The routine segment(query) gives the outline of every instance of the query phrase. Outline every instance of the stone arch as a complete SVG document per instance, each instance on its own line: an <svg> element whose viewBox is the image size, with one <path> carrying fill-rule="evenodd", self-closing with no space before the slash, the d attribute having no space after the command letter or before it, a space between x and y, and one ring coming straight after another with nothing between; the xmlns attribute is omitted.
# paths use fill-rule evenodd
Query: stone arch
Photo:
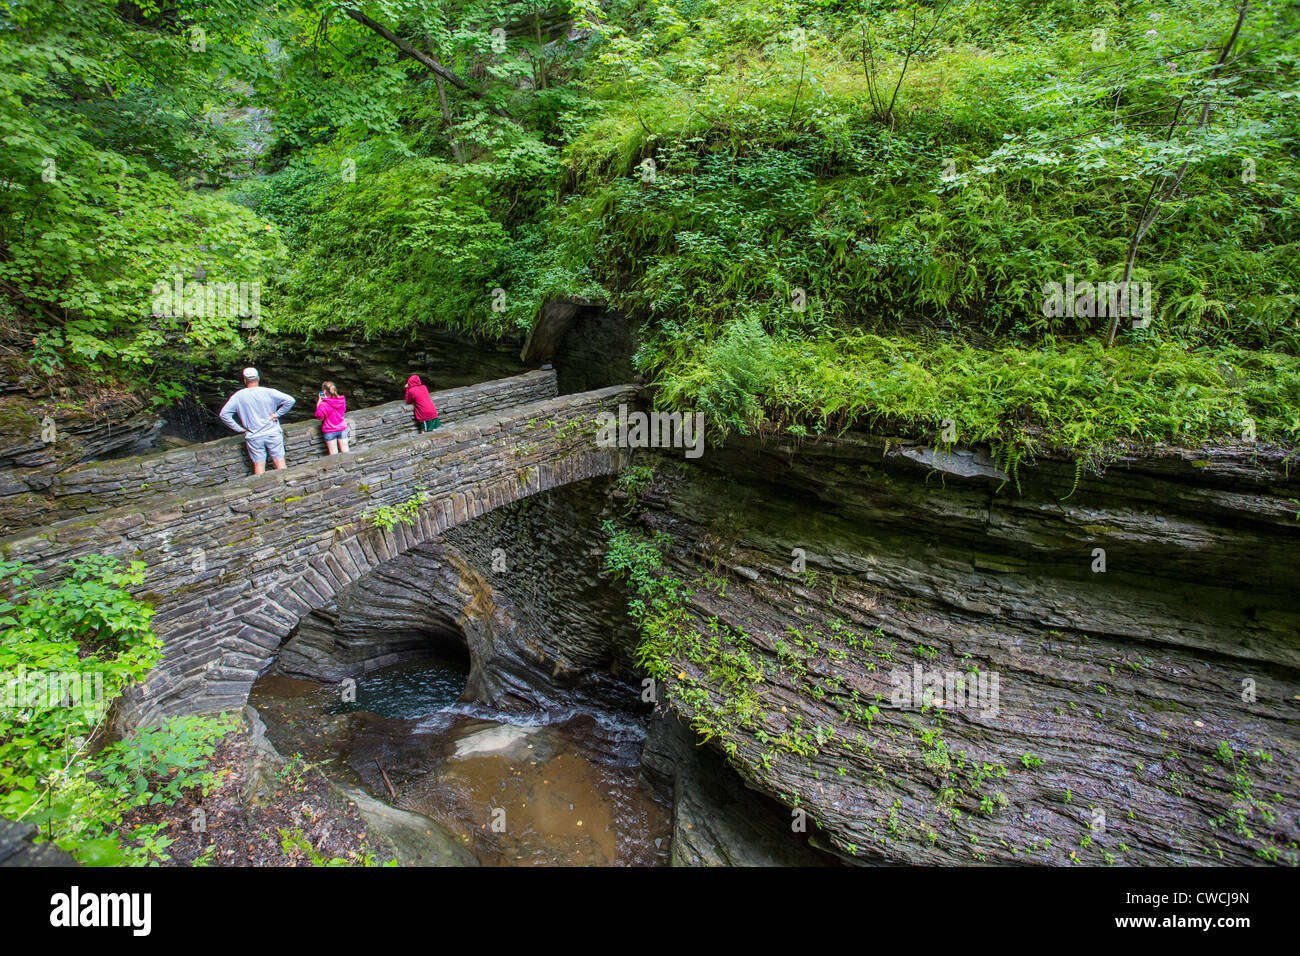
<svg viewBox="0 0 1300 956"><path fill-rule="evenodd" d="M438 538L412 548L377 567L350 585L326 608L317 608L303 617L272 656L274 672L288 676L332 684L349 677L358 678L377 669L425 657L464 658L468 666L475 652L467 633L493 614L492 588L466 564L461 555Z"/></svg>
<svg viewBox="0 0 1300 956"><path fill-rule="evenodd" d="M244 587L226 587L208 597L206 609L162 599L155 620L169 654L150 676L129 719L132 724L149 724L171 713L215 712L243 706L255 679L304 616L333 602L344 590L386 562L432 540L448 528L502 506L567 483L618 472L627 454L618 449L578 452L530 467L526 474L478 483L473 490L434 497L410 524L398 524L389 531L366 525L348 534L335 534L328 546L298 564L266 568L251 576ZM208 619L194 620L195 610Z"/></svg>

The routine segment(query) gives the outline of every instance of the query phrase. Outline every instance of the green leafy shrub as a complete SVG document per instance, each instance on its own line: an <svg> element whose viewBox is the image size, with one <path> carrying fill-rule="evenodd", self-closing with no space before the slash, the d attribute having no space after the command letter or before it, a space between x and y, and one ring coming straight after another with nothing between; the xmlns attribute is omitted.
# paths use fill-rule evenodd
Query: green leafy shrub
<svg viewBox="0 0 1300 956"><path fill-rule="evenodd" d="M158 727L141 730L124 740L109 742L106 725L113 701L145 676L160 658L163 646L150 627L151 609L132 597L127 589L143 581L143 564L125 565L94 555L70 563L61 581L32 588L33 570L12 562L0 563L0 578L16 595L0 602L0 816L36 823L42 835L87 864L141 863L165 858L169 839L150 827L130 834L115 833L124 813L135 806L177 801L185 789L211 785L212 777L205 767L215 748L215 740L230 729L231 721L208 717L175 718Z"/></svg>
<svg viewBox="0 0 1300 956"><path fill-rule="evenodd" d="M641 494L654 483L655 475L654 467L649 465L633 465L627 467L619 476L617 480L617 487L627 495L628 503L626 513L629 514L636 509Z"/></svg>
<svg viewBox="0 0 1300 956"><path fill-rule="evenodd" d="M314 867L351 867L355 866L367 868L380 866L393 867L398 865L394 859L380 864L373 855L368 853L356 856L327 858L313 846L305 833L299 828L278 828L281 838L281 848L286 855L307 860Z"/></svg>

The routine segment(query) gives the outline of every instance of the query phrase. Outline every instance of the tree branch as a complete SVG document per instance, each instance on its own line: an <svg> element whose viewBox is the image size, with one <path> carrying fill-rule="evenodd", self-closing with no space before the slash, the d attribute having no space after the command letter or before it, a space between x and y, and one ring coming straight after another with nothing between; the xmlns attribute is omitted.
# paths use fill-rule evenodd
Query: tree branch
<svg viewBox="0 0 1300 956"><path fill-rule="evenodd" d="M434 58L420 50L388 28L357 10L348 8L343 11L350 18L374 32L397 47L401 52L425 66L441 78L462 90L477 95L482 95L471 89L467 82L446 68Z"/></svg>
<svg viewBox="0 0 1300 956"><path fill-rule="evenodd" d="M1184 159L1171 183L1157 193L1157 187L1162 181L1158 178L1154 179L1139 218L1138 226L1131 239L1122 280L1126 289L1131 276L1139 244L1153 225L1162 211L1164 204L1175 196L1189 166L1189 159ZM1210 74L1210 80L1215 79L1223 69L1240 34L1249 6L1249 0L1242 0L1231 35L1221 49ZM1203 103L1195 129L1203 128L1208 121L1213 104L1208 99ZM1118 330L1119 316L1113 316L1109 324L1105 341L1107 348L1113 343ZM1187 97L1183 96L1179 101L1166 141L1171 140ZM1147 211L1154 197L1155 203L1148 215Z"/></svg>

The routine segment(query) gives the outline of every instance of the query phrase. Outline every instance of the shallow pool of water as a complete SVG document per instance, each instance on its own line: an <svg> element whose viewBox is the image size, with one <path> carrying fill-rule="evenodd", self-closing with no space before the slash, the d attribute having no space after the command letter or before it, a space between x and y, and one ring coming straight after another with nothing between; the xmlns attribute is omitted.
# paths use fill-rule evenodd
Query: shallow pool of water
<svg viewBox="0 0 1300 956"><path fill-rule="evenodd" d="M360 784L381 799L428 817L464 841L484 865L662 865L668 863L671 816L641 778L639 763L645 728L639 720L591 711L515 714L457 702L466 676L461 662L429 660L377 670L357 680L356 701L343 701L340 687L271 674L257 681L249 698L267 724L269 738L283 754L300 753L339 779Z"/></svg>
<svg viewBox="0 0 1300 956"><path fill-rule="evenodd" d="M401 664L375 671L358 679L354 702L341 701L328 711L332 715L364 711L388 718L417 720L426 716L432 711L446 707L457 702L465 686L466 672L458 662L435 659Z"/></svg>

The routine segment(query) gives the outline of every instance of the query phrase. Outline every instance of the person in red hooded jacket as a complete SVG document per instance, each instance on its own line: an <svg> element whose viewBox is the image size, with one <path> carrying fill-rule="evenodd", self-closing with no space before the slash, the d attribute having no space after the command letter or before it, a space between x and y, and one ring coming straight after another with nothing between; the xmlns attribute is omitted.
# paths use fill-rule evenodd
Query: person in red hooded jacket
<svg viewBox="0 0 1300 956"><path fill-rule="evenodd" d="M406 382L405 403L413 406L415 422L418 430L422 432L431 431L440 426L437 409L431 398L428 389L422 384L418 375L411 375Z"/></svg>

